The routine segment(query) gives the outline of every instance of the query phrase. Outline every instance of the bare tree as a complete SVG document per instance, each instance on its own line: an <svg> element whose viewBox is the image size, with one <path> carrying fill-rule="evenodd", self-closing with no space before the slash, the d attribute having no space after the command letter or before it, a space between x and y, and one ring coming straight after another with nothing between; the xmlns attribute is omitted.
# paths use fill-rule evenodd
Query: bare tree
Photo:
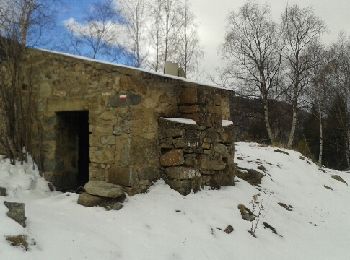
<svg viewBox="0 0 350 260"><path fill-rule="evenodd" d="M245 87L245 91L259 95L263 103L265 123L268 136L271 142L275 141L274 135L269 120L269 107L268 100L271 96L271 92L276 88L278 81L281 62L281 51L282 47L277 24L271 20L270 8L265 5L261 6L253 2L249 2L239 9L239 13L233 12L231 13L228 20L228 26L223 47L223 56L227 64L224 75L226 77L238 80Z"/></svg>
<svg viewBox="0 0 350 260"><path fill-rule="evenodd" d="M318 57L319 62L317 66L311 71L311 77L310 88L307 90L310 102L316 109L315 117L319 120L319 149L318 164L321 168L323 161L324 139L324 121L332 99L334 87L335 87L333 78L335 73L336 65L330 51L324 49L323 46L319 46L316 50Z"/></svg>
<svg viewBox="0 0 350 260"><path fill-rule="evenodd" d="M183 25L181 21L181 1L173 0L153 0L150 4L150 16L152 21L149 26L150 38L153 40L150 44L150 49L149 66L156 71L160 71L164 66L165 62L170 61L176 61L179 50L180 39L179 34Z"/></svg>
<svg viewBox="0 0 350 260"><path fill-rule="evenodd" d="M286 94L292 105L293 117L288 142L288 147L293 146L294 137L297 124L297 115L300 103L305 93L305 89L310 85L310 75L311 71L319 62L313 51L314 47L319 41L321 34L325 31L325 26L322 20L315 15L312 9L308 8L301 8L297 5L294 5L286 8L285 12L282 16L282 30L285 42L284 57L286 61L287 71L286 75L287 85Z"/></svg>
<svg viewBox="0 0 350 260"><path fill-rule="evenodd" d="M30 151L32 146L31 134L33 118L35 111L32 103L33 91L31 84L26 84L22 81L23 71L23 61L28 43L28 37L34 29L37 29L44 25L44 21L48 17L46 13L44 2L33 0L15 0L0 6L0 63L1 67L0 76L0 110L2 118L2 126L0 130L0 143L13 164L18 160L22 161L27 159L27 154L23 148ZM40 34L36 35L39 39Z"/></svg>
<svg viewBox="0 0 350 260"><path fill-rule="evenodd" d="M198 30L197 24L195 22L195 17L193 13L187 0L182 3L181 14L180 18L182 23L182 29L179 35L180 39L179 40L179 49L177 54L178 56L177 61L183 69L186 76L191 73L195 73L198 69L198 64L200 59L204 55L199 43Z"/></svg>
<svg viewBox="0 0 350 260"><path fill-rule="evenodd" d="M341 104L337 104L337 120L343 129L346 134L345 138L346 152L345 150L346 156L347 166L350 167L350 106L350 41L345 35L341 34L337 42L331 47L330 54L332 58L333 70L330 76L331 80L330 84L332 88L333 97L335 98L342 99L347 111L346 112L346 117L344 117L344 112L342 108Z"/></svg>
<svg viewBox="0 0 350 260"><path fill-rule="evenodd" d="M138 67L142 67L146 58L147 52L147 48L145 40L146 36L146 31L147 9L147 4L145 0L122 0L118 2L118 9L120 13L125 20L128 34L128 38L130 38L130 42L127 44L131 51L133 57L133 62L134 66Z"/></svg>
<svg viewBox="0 0 350 260"><path fill-rule="evenodd" d="M69 42L67 45L68 51L95 59L98 57L105 58L114 61L118 60L118 55L120 50L120 46L123 41L120 37L121 35L125 35L124 28L119 22L118 24L119 15L114 4L114 0L105 0L102 2L97 2L93 4L88 15L85 16L82 23L78 23L73 19L69 19L65 24L70 33Z"/></svg>

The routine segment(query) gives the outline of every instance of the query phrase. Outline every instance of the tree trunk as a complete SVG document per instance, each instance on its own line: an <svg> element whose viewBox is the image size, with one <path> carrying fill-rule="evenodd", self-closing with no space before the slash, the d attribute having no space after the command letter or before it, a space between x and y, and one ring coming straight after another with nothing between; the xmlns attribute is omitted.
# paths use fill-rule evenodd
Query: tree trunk
<svg viewBox="0 0 350 260"><path fill-rule="evenodd" d="M264 119L266 128L268 135L268 137L271 143L273 143L275 142L274 137L269 120L269 110L268 101L267 97L263 97L263 101L264 115Z"/></svg>
<svg viewBox="0 0 350 260"><path fill-rule="evenodd" d="M293 104L293 116L291 130L289 135L288 144L288 148L292 148L292 147L294 140L295 133L297 122L297 108L295 104Z"/></svg>
<svg viewBox="0 0 350 260"><path fill-rule="evenodd" d="M348 129L347 132L346 148L346 157L347 167L349 170L350 166L350 129Z"/></svg>
<svg viewBox="0 0 350 260"><path fill-rule="evenodd" d="M319 132L320 136L319 141L319 156L318 163L319 167L322 167L323 151L323 123L322 114L320 111L319 116L320 114L319 124L320 122L319 127L320 127Z"/></svg>

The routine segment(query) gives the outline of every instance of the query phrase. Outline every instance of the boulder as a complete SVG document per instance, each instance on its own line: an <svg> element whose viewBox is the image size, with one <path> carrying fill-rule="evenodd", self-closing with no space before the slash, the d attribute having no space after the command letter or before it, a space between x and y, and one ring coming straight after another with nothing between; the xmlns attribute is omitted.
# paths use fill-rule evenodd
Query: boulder
<svg viewBox="0 0 350 260"><path fill-rule="evenodd" d="M94 195L102 197L111 198L119 198L124 197L125 199L125 194L121 186L110 183L103 181L88 181L90 182L86 183L84 187L85 191L91 195Z"/></svg>
<svg viewBox="0 0 350 260"><path fill-rule="evenodd" d="M23 227L26 227L25 207L25 204L23 203L11 202L6 202L5 200L4 205L10 210L7 212L7 216L12 219L18 223Z"/></svg>

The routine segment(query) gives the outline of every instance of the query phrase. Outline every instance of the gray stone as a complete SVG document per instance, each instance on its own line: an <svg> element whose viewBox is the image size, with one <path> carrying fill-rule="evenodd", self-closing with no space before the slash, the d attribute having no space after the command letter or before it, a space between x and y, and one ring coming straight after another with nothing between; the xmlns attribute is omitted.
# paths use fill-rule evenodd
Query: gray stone
<svg viewBox="0 0 350 260"><path fill-rule="evenodd" d="M176 150L172 150L167 152L160 157L160 163L161 165L166 167L171 166L175 166L182 165L184 162L183 151L178 149Z"/></svg>
<svg viewBox="0 0 350 260"><path fill-rule="evenodd" d="M343 178L338 175L332 175L331 177L336 180L345 184L348 185L348 184Z"/></svg>
<svg viewBox="0 0 350 260"><path fill-rule="evenodd" d="M123 200L124 202L125 197L113 198L109 198L97 196L86 193L83 193L79 195L79 197L77 203L83 206L88 207L95 207L97 206L104 207L109 210L113 209L114 210L118 210L122 208L123 207L122 202Z"/></svg>
<svg viewBox="0 0 350 260"><path fill-rule="evenodd" d="M214 151L224 156L228 156L228 151L227 147L223 144L219 144L221 143L217 144L214 147Z"/></svg>
<svg viewBox="0 0 350 260"><path fill-rule="evenodd" d="M246 220L251 222L255 220L255 216L252 211L243 204L239 204L238 206L238 210L239 209L243 220Z"/></svg>
<svg viewBox="0 0 350 260"><path fill-rule="evenodd" d="M7 194L6 188L2 187L0 187L0 196L6 196Z"/></svg>
<svg viewBox="0 0 350 260"><path fill-rule="evenodd" d="M111 210L119 210L123 208L123 204L119 202L117 202L113 204L108 208Z"/></svg>
<svg viewBox="0 0 350 260"><path fill-rule="evenodd" d="M264 176L264 174L252 169L245 169L241 168L236 170L236 176L246 181L250 184L254 186L261 184L261 181Z"/></svg>
<svg viewBox="0 0 350 260"><path fill-rule="evenodd" d="M23 203L11 202L6 202L5 200L4 205L10 210L7 212L7 216L12 219L18 223L23 227L26 227L25 207L25 204Z"/></svg>
<svg viewBox="0 0 350 260"><path fill-rule="evenodd" d="M181 179L179 180L187 179L191 179L202 176L201 175L201 173L197 169L185 167L171 167L166 169L166 174L168 178L175 179Z"/></svg>
<svg viewBox="0 0 350 260"><path fill-rule="evenodd" d="M109 183L102 181L89 181L89 182L85 184L84 188L87 193L98 196L110 198L117 198L125 196L125 194L121 186L110 183Z"/></svg>

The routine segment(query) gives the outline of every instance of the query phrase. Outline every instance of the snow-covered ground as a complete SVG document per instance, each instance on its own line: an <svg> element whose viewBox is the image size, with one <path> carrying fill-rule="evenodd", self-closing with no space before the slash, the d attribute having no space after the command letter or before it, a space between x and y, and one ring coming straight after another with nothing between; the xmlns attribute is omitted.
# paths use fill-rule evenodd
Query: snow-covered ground
<svg viewBox="0 0 350 260"><path fill-rule="evenodd" d="M0 185L9 188L9 196L0 198L0 259L29 259L42 260L89 259L161 260L170 259L198 260L261 259L277 260L294 259L310 259L327 260L350 259L350 193L347 185L330 177L338 174L350 184L350 173L341 172L325 169L325 172L296 152L288 151L289 155L279 152L275 152L276 148L260 146L254 143L237 143L236 161L241 168L257 169L262 164L267 170L260 189L238 179L236 186L213 190L206 189L196 194L191 194L185 197L172 190L162 181L157 182L148 193L129 197L120 211L106 211L101 208L85 208L76 204L78 194L49 192L46 184L32 168L30 164L22 166L10 166L4 159L0 163ZM248 233L252 223L242 219L237 205L241 203L252 209L250 202L255 194L261 194L254 197L265 206L256 230L256 239ZM3 200L26 202L27 228L23 228L5 215L7 210L3 204ZM12 247L6 242L4 235L26 234L37 242L27 252L19 248ZM272 233L270 229L264 229L262 222L266 222L275 228L280 236ZM223 231L230 224L235 230L228 235ZM280 206L279 202L292 206L292 212ZM332 189L325 189L324 184Z"/></svg>

